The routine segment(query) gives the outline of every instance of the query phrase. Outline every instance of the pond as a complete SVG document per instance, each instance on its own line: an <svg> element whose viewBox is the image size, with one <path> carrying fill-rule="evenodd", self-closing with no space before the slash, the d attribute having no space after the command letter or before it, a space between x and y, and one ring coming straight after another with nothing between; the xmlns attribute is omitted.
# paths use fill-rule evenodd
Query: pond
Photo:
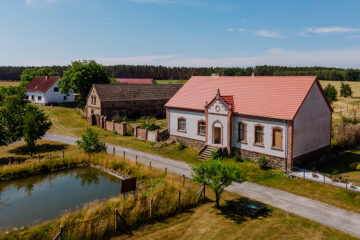
<svg viewBox="0 0 360 240"><path fill-rule="evenodd" d="M35 176L0 184L0 230L4 230L10 228L36 224L59 217L65 210L75 210L80 208L85 203L98 199L104 199L119 195L120 189L120 179L94 168L88 167L86 168L79 168Z"/></svg>

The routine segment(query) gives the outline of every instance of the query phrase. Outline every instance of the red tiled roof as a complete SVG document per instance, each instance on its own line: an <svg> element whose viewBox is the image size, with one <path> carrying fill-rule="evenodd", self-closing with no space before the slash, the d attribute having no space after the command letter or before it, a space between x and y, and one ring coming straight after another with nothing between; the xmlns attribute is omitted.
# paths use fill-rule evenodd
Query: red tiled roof
<svg viewBox="0 0 360 240"><path fill-rule="evenodd" d="M314 76L256 76L253 78L249 76L234 77L226 76L215 77L201 76L194 76L171 98L165 106L170 107L200 110L204 110L204 106L206 102L210 102L216 95L218 89L220 89L220 95L226 101L232 102L229 96L232 96L234 112L240 114L273 118L280 119L293 119L305 98L311 87L318 77Z"/></svg>
<svg viewBox="0 0 360 240"><path fill-rule="evenodd" d="M220 96L229 106L232 105L232 111L233 111L235 110L233 96Z"/></svg>
<svg viewBox="0 0 360 240"><path fill-rule="evenodd" d="M120 83L127 83L132 84L130 83L136 84L134 83L139 84L143 83L141 84L147 83L151 84L153 83L153 79L143 78L116 78L116 81Z"/></svg>
<svg viewBox="0 0 360 240"><path fill-rule="evenodd" d="M33 92L46 92L53 84L57 82L60 78L59 76L35 76L33 80L26 85L26 91Z"/></svg>

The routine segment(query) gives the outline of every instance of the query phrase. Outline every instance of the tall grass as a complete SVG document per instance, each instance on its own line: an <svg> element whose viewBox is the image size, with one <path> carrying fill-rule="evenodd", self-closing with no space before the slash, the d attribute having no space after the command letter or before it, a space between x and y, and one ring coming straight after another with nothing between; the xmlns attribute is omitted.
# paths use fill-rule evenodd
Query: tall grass
<svg viewBox="0 0 360 240"><path fill-rule="evenodd" d="M166 177L162 171L118 157L107 154L98 154L91 157L91 160L86 154L79 154L70 158L49 160L38 163L33 162L7 166L0 169L0 176L9 179L13 179L49 171L55 171L66 168L69 168L90 163L96 165L104 167L117 172L123 175L127 175L135 177L141 182L141 187L135 195L129 193L125 199L121 196L109 199L105 201L96 201L86 204L78 211L65 213L58 219L35 226L25 228L24 230L14 231L7 234L4 233L0 234L0 239L51 239L57 234L60 226L64 226L64 233L65 239L101 239L121 233L121 230L116 234L114 223L114 210L118 209L119 213L131 229L135 229L142 224L158 219L165 218L175 214L180 210L194 206L200 186L189 180L183 185L181 177L168 173ZM149 203L151 198L153 202L152 209L152 218L149 217ZM125 230L125 224L118 218L120 229ZM178 191L181 190L181 206L178 205Z"/></svg>

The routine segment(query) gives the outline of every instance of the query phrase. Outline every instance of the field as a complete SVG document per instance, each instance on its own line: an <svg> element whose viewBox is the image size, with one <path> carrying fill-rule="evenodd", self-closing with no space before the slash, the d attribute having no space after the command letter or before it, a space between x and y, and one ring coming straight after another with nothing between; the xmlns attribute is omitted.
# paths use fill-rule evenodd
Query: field
<svg viewBox="0 0 360 240"><path fill-rule="evenodd" d="M0 87L4 87L15 86L19 86L20 84L20 82L18 81L0 81Z"/></svg>
<svg viewBox="0 0 360 240"><path fill-rule="evenodd" d="M344 83L350 84L351 87L353 92L353 97L360 97L360 82L344 81ZM322 87L325 88L326 86L326 85L330 84L334 86L338 92L339 95L340 91L340 86L342 82L340 81L333 81L321 80L320 82Z"/></svg>

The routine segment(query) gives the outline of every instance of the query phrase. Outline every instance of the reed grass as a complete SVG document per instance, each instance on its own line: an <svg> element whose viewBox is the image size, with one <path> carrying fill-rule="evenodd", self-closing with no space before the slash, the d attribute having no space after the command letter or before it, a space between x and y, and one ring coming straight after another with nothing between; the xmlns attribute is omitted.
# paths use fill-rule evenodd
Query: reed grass
<svg viewBox="0 0 360 240"><path fill-rule="evenodd" d="M166 218L175 214L184 209L194 207L200 185L189 180L183 185L182 178L169 172L165 178L164 172L123 158L106 154L98 154L94 155L90 158L85 154L79 153L70 157L60 158L37 162L33 162L11 165L0 168L0 176L7 180L25 177L47 172L58 171L62 169L91 164L97 165L117 172L122 175L126 175L136 177L141 183L141 188L134 194L128 194L125 199L121 196L111 198L105 201L96 201L85 204L80 210L65 213L58 219L46 222L36 226L26 227L21 230L12 231L8 233L0 233L0 239L51 239L57 234L60 226L64 226L64 239L102 239L120 234L125 231L125 225L119 218L119 232L115 232L114 213L115 209L118 209L119 213L126 222L130 229L135 229L144 224L159 219ZM151 198L153 202L152 209L152 217L150 220L149 211L149 204ZM178 191L181 190L181 206L178 205Z"/></svg>

